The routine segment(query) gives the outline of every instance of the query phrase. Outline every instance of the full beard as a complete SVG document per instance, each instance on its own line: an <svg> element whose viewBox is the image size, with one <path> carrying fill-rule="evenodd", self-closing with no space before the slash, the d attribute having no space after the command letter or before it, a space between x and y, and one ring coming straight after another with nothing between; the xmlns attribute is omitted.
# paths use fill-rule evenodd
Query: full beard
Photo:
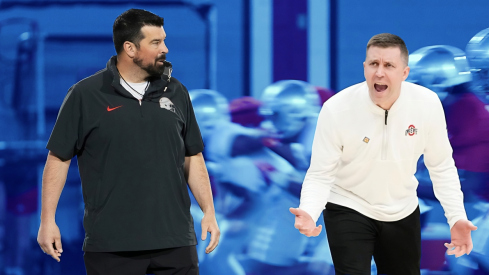
<svg viewBox="0 0 489 275"><path fill-rule="evenodd" d="M133 62L139 67L148 73L149 77L161 77L164 71L164 64L159 64L156 62L160 61L164 61L166 60L166 56L164 55L158 58L157 58L153 64L143 64L143 60L138 57L133 58Z"/></svg>

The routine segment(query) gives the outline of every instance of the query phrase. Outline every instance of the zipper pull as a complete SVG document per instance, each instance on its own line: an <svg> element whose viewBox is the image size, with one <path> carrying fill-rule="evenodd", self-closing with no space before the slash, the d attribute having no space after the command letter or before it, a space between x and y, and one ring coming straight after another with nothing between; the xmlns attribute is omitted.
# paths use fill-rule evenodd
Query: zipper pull
<svg viewBox="0 0 489 275"><path fill-rule="evenodd" d="M387 125L387 124L388 110L385 110L385 125Z"/></svg>

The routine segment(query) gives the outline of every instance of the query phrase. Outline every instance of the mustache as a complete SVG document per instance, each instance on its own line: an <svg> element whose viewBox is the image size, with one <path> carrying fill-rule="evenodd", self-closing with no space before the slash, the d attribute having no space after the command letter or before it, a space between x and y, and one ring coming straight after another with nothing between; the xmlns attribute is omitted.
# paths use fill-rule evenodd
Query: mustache
<svg viewBox="0 0 489 275"><path fill-rule="evenodd" d="M157 61L166 61L166 54L162 54L164 55L158 57L156 60Z"/></svg>

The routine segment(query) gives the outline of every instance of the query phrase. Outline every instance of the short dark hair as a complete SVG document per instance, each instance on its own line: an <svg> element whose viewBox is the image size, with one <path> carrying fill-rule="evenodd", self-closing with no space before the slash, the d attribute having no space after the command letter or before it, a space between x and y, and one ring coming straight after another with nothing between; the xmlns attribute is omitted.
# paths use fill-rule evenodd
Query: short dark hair
<svg viewBox="0 0 489 275"><path fill-rule="evenodd" d="M401 58L404 60L406 65L408 64L409 57L409 53L405 43L399 36L393 34L387 33L383 33L375 35L368 42L366 50L368 51L368 49L372 46L378 47L382 48L397 47L400 49L401 54Z"/></svg>
<svg viewBox="0 0 489 275"><path fill-rule="evenodd" d="M123 49L124 42L129 41L135 44L139 50L139 42L144 39L144 35L142 34L141 29L144 26L151 26L162 27L164 23L164 19L161 17L148 11L140 9L129 9L117 17L113 25L113 40L115 49L118 55Z"/></svg>

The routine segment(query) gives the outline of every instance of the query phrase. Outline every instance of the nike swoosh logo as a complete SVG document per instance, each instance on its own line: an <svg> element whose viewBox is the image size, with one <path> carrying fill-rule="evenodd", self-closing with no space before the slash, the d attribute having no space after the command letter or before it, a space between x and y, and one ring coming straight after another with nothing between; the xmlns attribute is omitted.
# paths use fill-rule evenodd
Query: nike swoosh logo
<svg viewBox="0 0 489 275"><path fill-rule="evenodd" d="M120 106L119 106L112 108L108 107L110 106L107 107L107 111L109 111L109 112L121 107L122 107L122 105Z"/></svg>

